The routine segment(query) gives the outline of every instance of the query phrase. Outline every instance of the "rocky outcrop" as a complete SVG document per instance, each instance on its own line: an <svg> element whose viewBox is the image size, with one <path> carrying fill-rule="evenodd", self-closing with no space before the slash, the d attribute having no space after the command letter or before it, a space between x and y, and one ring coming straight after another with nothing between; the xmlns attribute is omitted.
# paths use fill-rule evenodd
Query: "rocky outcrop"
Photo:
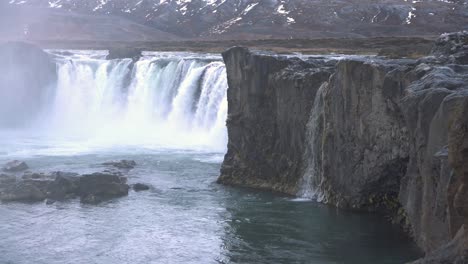
<svg viewBox="0 0 468 264"><path fill-rule="evenodd" d="M29 168L27 164L24 162L16 160L14 160L9 162L3 167L3 171L8 172L18 172L26 170Z"/></svg>
<svg viewBox="0 0 468 264"><path fill-rule="evenodd" d="M468 66L463 59L468 53L466 42L468 32L443 35L436 43L431 56L417 60L370 57L347 57L338 61L315 58L301 61L234 48L223 54L227 69L229 86L228 94L229 114L227 123L229 136L228 150L221 170L220 183L258 187L313 198L339 207L382 212L390 215L394 221L403 224L425 252L443 252L454 248L446 243L458 244L456 236L468 220L468 193L465 182L468 174L467 126L468 106Z"/></svg>
<svg viewBox="0 0 468 264"><path fill-rule="evenodd" d="M0 200L4 202L10 202L14 201L21 202L38 202L46 200L48 204L58 201L79 197L82 203L90 203L95 204L110 199L128 195L130 187L126 182L128 180L119 173L102 172L84 175L80 175L75 173L57 172L46 174L26 172L21 178L13 175L0 175Z"/></svg>
<svg viewBox="0 0 468 264"><path fill-rule="evenodd" d="M465 32L460 32L448 34L443 34L436 42L432 51L432 53L436 56L447 60L451 63L468 64L468 53L465 51L468 47L468 31L463 31Z"/></svg>
<svg viewBox="0 0 468 264"><path fill-rule="evenodd" d="M109 52L106 58L107 60L120 59L130 58L131 59L135 62L139 60L140 59L142 55L142 51L141 49L120 47L121 48L113 48L109 49Z"/></svg>
<svg viewBox="0 0 468 264"><path fill-rule="evenodd" d="M132 169L137 165L135 161L131 160L122 160L118 161L111 161L103 163L102 165L114 167L120 169Z"/></svg>
<svg viewBox="0 0 468 264"><path fill-rule="evenodd" d="M150 189L150 186L145 184L139 183L135 183L137 184L132 185L133 190L137 192L142 191L146 191Z"/></svg>
<svg viewBox="0 0 468 264"><path fill-rule="evenodd" d="M57 78L56 67L55 63L46 52L30 44L29 43L10 43L0 44L0 73L1 71L0 80L0 126L19 126L27 124L37 116L41 109L44 100L47 95L46 89L53 85Z"/></svg>
<svg viewBox="0 0 468 264"><path fill-rule="evenodd" d="M94 173L92 174L84 175L79 179L78 194L80 197L82 202L87 203L98 203L106 199L125 196L127 195L130 187L126 183L127 179L117 174L99 173Z"/></svg>
<svg viewBox="0 0 468 264"><path fill-rule="evenodd" d="M461 64L451 64L453 61L451 57L455 48L448 48L448 53L439 52L435 53L437 59L434 63L433 58L422 59L405 78L411 81L405 90L406 94L399 104L404 115L410 138L409 161L406 174L402 182L399 196L415 239L422 247L426 251L430 252L451 241L462 226L464 221L468 220L468 215L458 206L456 202L468 198L464 192L462 164L468 160L463 154L463 140L465 122L461 116L464 111L464 107L468 94L468 66ZM458 43L452 41L454 37L445 35L437 42L435 50L440 46L449 46ZM457 33L452 35L461 36Z"/></svg>

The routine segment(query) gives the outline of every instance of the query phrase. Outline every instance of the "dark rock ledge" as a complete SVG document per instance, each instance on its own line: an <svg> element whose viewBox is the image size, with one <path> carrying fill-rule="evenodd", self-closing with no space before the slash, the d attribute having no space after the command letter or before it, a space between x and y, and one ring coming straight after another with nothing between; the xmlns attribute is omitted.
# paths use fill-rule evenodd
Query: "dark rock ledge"
<svg viewBox="0 0 468 264"><path fill-rule="evenodd" d="M326 203L340 207L384 213L408 230L420 247L427 253L427 258L416 263L466 263L468 215L468 63L468 31L443 35L435 44L431 56L419 59L387 59L380 57L350 57L339 60L322 58L313 58L304 60L260 53L237 47L223 53L228 75L228 148L218 182L224 184L247 186L278 191L294 195L306 194Z"/></svg>
<svg viewBox="0 0 468 264"><path fill-rule="evenodd" d="M132 59L134 63L135 62L139 60L142 56L142 51L141 49L133 48L119 47L116 47L109 49L109 53L106 58L108 60L119 59L123 59L127 58Z"/></svg>
<svg viewBox="0 0 468 264"><path fill-rule="evenodd" d="M63 201L75 198L80 198L81 203L96 204L111 199L125 196L129 194L130 187L127 183L127 178L119 171L106 171L89 174L80 175L76 173L62 172L54 172L49 174L26 171L20 177L18 170L14 170L15 174L0 174L0 200L3 202L40 202L46 200L46 204L50 204L56 201ZM6 164L5 168L10 168L10 166L15 164L23 168L27 168L27 164L19 161L15 161ZM149 186L142 184L134 184L135 191L149 190ZM126 161L132 164L136 164L134 162Z"/></svg>

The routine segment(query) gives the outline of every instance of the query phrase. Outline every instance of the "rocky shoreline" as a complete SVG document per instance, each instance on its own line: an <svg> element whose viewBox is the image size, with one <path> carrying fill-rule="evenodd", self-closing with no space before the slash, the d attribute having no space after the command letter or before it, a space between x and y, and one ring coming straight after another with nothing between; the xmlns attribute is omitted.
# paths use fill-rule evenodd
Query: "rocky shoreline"
<svg viewBox="0 0 468 264"><path fill-rule="evenodd" d="M442 35L436 42L429 56L418 59L391 59L379 57L315 57L303 60L250 51L245 48L233 48L223 53L228 75L228 149L218 182L225 184L254 187L314 198L325 203L340 207L385 213L408 230L418 244L427 254L427 258L417 263L466 263L468 254L464 224L468 221L466 181L468 158L467 114L468 104L468 32Z"/></svg>

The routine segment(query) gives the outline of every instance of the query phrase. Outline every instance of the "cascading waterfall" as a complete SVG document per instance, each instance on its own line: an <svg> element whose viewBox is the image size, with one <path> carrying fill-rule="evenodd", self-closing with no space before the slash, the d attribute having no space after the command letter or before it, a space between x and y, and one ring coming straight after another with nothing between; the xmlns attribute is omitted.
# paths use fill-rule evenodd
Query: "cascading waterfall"
<svg viewBox="0 0 468 264"><path fill-rule="evenodd" d="M57 59L58 75L57 88L50 97L50 106L41 119L41 124L47 127L48 135L59 138L85 139L87 143L102 145L111 145L120 144L154 146L165 148L200 149L212 151L224 151L227 138L225 122L227 114L227 84L225 67L219 58L192 57L181 54L154 53L146 55L134 64L131 59L113 60L109 61L102 58L83 55L70 57L62 56Z"/></svg>
<svg viewBox="0 0 468 264"><path fill-rule="evenodd" d="M303 177L299 182L299 189L298 196L304 198L311 199L315 199L319 201L323 201L323 198L318 190L322 180L321 173L321 141L324 122L323 121L323 90L326 84L324 84L317 90L310 118L309 119L306 128L306 134L307 144L303 159L303 163L305 166Z"/></svg>

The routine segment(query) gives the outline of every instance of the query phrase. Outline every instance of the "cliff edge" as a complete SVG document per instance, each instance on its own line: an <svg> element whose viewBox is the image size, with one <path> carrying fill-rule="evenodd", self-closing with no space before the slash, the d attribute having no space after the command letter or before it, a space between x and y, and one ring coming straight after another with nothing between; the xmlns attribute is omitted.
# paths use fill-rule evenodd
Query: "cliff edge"
<svg viewBox="0 0 468 264"><path fill-rule="evenodd" d="M261 53L237 47L223 53L228 75L228 150L221 170L220 183L261 188L314 199L340 207L385 213L408 230L429 257L417 263L466 263L466 237L464 227L468 220L468 193L467 189L468 163L467 116L468 112L468 31L442 35L437 41L430 56L420 59L388 59L381 57L343 56L310 57L301 59Z"/></svg>

